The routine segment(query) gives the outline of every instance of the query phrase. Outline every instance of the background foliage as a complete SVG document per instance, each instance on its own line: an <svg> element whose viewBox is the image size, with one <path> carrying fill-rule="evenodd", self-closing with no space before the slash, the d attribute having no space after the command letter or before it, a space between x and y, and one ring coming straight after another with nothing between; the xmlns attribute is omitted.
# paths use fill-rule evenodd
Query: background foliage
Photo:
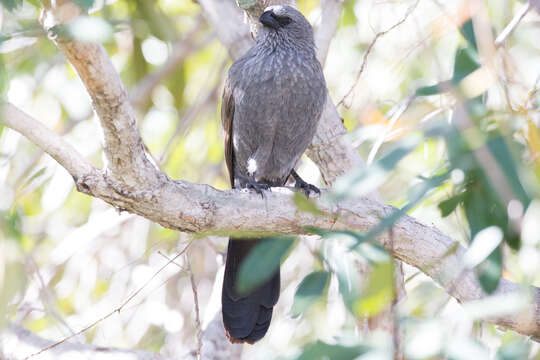
<svg viewBox="0 0 540 360"><path fill-rule="evenodd" d="M329 90L343 117L351 141L371 163L368 169L355 170L338 181L330 196L337 198L362 195L377 187L385 201L401 209L366 234L312 230L320 236L266 242L258 253L269 255L264 262L251 259L253 271L244 271L246 289L261 280L261 275L285 259L282 268L282 292L269 334L260 343L243 351L246 359L277 357L311 359L326 353L329 358L389 358L392 340L377 332L360 337L361 317L375 315L393 300L392 261L373 241L375 235L390 228L399 215L406 212L470 246L465 265L475 268L484 290L492 293L501 277L540 287L540 112L540 39L539 14L531 10L501 49L490 48L488 40L499 34L524 4L519 1L395 1L347 0L325 67ZM68 336L116 308L194 237L168 230L131 214L120 214L101 201L77 193L67 172L19 134L0 126L0 324L16 322L47 338ZM228 189L218 111L221 82L231 59L200 14L199 5L189 0L77 1L91 13L62 30L77 38L103 43L134 99L141 134L151 152L168 176ZM99 131L88 98L79 80L38 24L40 5L37 1L3 0L0 9L0 93L7 99L64 136L97 166L102 165ZM203 325L212 319L219 305L219 291L212 292L216 271L223 262L226 239L207 236L194 242L182 257L166 268L119 313L84 333L84 340L98 345L145 349L170 354L185 354L196 348L196 314L190 276L194 278ZM540 359L539 344L516 334L477 322L504 309L516 312L523 303L515 299L461 306L417 269L406 267L406 297L395 314L405 334L404 347L410 359L450 358L455 359ZM141 94L142 85L169 61L181 45L186 53L151 92ZM315 26L320 20L319 0L299 0L299 7ZM299 171L308 181L321 184L317 167L306 158ZM490 21L483 27L468 20L469 3L475 3ZM355 270L367 259L375 268L369 279L359 279ZM318 211L312 204L299 195L296 202L303 211ZM370 44L377 34L406 18L404 22ZM364 71L358 76L367 49L371 49Z"/></svg>

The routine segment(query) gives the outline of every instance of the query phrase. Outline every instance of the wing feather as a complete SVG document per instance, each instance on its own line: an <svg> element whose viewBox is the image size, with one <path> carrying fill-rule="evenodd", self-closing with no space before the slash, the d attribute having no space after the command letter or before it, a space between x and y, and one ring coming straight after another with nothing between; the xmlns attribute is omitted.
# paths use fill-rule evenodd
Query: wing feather
<svg viewBox="0 0 540 360"><path fill-rule="evenodd" d="M229 172L229 176L231 187L234 187L234 158L233 135L233 123L235 107L232 85L228 77L227 76L222 97L221 117L224 134L225 151L224 149L226 164Z"/></svg>

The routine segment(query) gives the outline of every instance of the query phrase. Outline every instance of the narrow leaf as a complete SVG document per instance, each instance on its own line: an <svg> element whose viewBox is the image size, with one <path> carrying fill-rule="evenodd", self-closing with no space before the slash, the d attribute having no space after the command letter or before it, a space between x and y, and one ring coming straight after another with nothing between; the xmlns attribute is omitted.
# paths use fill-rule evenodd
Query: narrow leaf
<svg viewBox="0 0 540 360"><path fill-rule="evenodd" d="M463 196L460 194L461 195L456 195L446 200L442 201L438 204L438 206L441 212L441 216L444 218L451 214L463 200Z"/></svg>
<svg viewBox="0 0 540 360"><path fill-rule="evenodd" d="M305 347L302 353L296 360L352 360L369 351L370 347L363 345L352 346L332 345L325 343L320 340Z"/></svg>
<svg viewBox="0 0 540 360"><path fill-rule="evenodd" d="M499 245L477 268L477 276L480 283L483 289L489 294L493 293L496 289L500 281L502 274L502 259L501 248Z"/></svg>
<svg viewBox="0 0 540 360"><path fill-rule="evenodd" d="M519 162L514 159L508 146L502 136L498 135L489 138L487 144L488 148L498 163L500 168L504 173L513 193L526 209L531 200L520 181L518 170L516 164Z"/></svg>
<svg viewBox="0 0 540 360"><path fill-rule="evenodd" d="M435 84L437 85L425 86L421 87L416 90L415 95L418 96L427 96L434 95L438 94L442 92L440 87L439 84Z"/></svg>
<svg viewBox="0 0 540 360"><path fill-rule="evenodd" d="M454 71L452 81L455 84L459 83L463 79L470 74L481 67L478 61L476 56L471 49L462 47L456 51L454 67Z"/></svg>
<svg viewBox="0 0 540 360"><path fill-rule="evenodd" d="M466 39L468 43L476 53L478 50L474 29L472 19L470 19L461 25L460 30L460 32L462 36Z"/></svg>
<svg viewBox="0 0 540 360"><path fill-rule="evenodd" d="M293 305L291 310L291 314L293 318L297 317L314 304L317 300L323 296L324 292L328 285L330 278L330 274L325 271L315 271L305 277L299 285L296 291Z"/></svg>
<svg viewBox="0 0 540 360"><path fill-rule="evenodd" d="M254 248L240 266L238 277L238 286L237 290L241 293L246 293L263 283L274 275L280 264L281 260L288 252L294 243L295 237L283 237L279 238L267 238Z"/></svg>

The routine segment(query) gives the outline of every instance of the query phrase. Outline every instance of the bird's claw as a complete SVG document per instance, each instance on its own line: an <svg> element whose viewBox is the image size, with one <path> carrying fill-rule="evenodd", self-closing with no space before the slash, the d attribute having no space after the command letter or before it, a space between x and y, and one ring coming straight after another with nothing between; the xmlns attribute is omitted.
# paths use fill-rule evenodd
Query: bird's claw
<svg viewBox="0 0 540 360"><path fill-rule="evenodd" d="M308 199L309 197L312 192L318 195L321 193L319 189L315 186L306 182L298 175L294 169L292 169L290 175L294 178L295 182L295 189L302 190L306 196Z"/></svg>
<svg viewBox="0 0 540 360"><path fill-rule="evenodd" d="M315 194L320 195L320 191L317 187L313 185L308 183L301 179L296 179L295 184L295 188L299 190L303 191L307 198L309 198L311 193Z"/></svg>
<svg viewBox="0 0 540 360"><path fill-rule="evenodd" d="M258 183L254 181L248 181L246 185L247 190L248 189L252 189L263 198L264 198L264 195L263 190L270 190L270 186L267 184L262 183Z"/></svg>

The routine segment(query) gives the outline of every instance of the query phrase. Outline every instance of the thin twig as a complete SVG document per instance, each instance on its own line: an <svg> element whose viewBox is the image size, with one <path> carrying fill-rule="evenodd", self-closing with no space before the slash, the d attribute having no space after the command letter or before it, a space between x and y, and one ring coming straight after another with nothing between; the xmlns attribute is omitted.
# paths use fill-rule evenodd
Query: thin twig
<svg viewBox="0 0 540 360"><path fill-rule="evenodd" d="M28 257L34 268L35 273L41 288L40 294L41 298L44 308L45 312L49 314L65 327L69 332L70 334L74 334L74 332L67 322L65 321L51 304L53 301L57 301L45 283L39 267L32 254L31 253Z"/></svg>
<svg viewBox="0 0 540 360"><path fill-rule="evenodd" d="M195 309L195 313L197 344L197 351L196 349L197 359L200 360L201 358L201 350L203 345L202 338L202 334L200 318L199 305L197 288L193 272L190 263L189 258L186 254L187 269L189 273L191 285L193 293L194 303Z"/></svg>
<svg viewBox="0 0 540 360"><path fill-rule="evenodd" d="M356 77L355 81L351 87L342 99L336 104L336 108L339 108L344 102L352 93L356 87L366 66L368 57L379 38L385 35L399 26L405 22L413 11L415 10L420 0L417 0L414 5L409 8L403 18L399 21L386 30L377 33L369 45L363 57L362 63Z"/></svg>
<svg viewBox="0 0 540 360"><path fill-rule="evenodd" d="M387 136L390 132L397 121L403 114L407 109L415 98L415 96L411 95L391 109L387 114L392 115L388 124L373 146L368 156L367 160L367 164L371 164L373 161L378 151L386 139Z"/></svg>
<svg viewBox="0 0 540 360"><path fill-rule="evenodd" d="M198 294L193 272L190 263L189 258L186 253L185 261L188 267L185 268L179 264L173 261L173 263L179 267L183 271L188 273L190 277L190 280L194 298L194 302L196 319L195 318L196 324L197 344L198 344L196 352L198 360L202 359L201 358L201 351L203 343L202 342L202 329L200 319L199 303L198 298ZM167 256L160 251L158 251L158 254L169 260L171 259Z"/></svg>
<svg viewBox="0 0 540 360"><path fill-rule="evenodd" d="M74 337L79 335L87 331L96 325L110 317L116 313L120 313L125 306L137 295L166 267L180 256L185 253L191 244L191 242L186 245L186 246L181 252L176 255L153 274L153 276L148 280L138 289L134 292L118 307L109 313L105 315L79 331L73 334L38 351L24 358L26 360L38 355L55 347L69 340Z"/></svg>
<svg viewBox="0 0 540 360"><path fill-rule="evenodd" d="M172 259L165 254L159 250L158 251L157 253L163 257L168 260L170 260ZM174 261L171 262L178 267L183 271L187 271L186 270L183 266L178 263Z"/></svg>
<svg viewBox="0 0 540 360"><path fill-rule="evenodd" d="M531 8L530 2L527 2L514 17L510 22L497 37L495 41L495 47L499 47L503 45L508 36L514 31L521 21Z"/></svg>

